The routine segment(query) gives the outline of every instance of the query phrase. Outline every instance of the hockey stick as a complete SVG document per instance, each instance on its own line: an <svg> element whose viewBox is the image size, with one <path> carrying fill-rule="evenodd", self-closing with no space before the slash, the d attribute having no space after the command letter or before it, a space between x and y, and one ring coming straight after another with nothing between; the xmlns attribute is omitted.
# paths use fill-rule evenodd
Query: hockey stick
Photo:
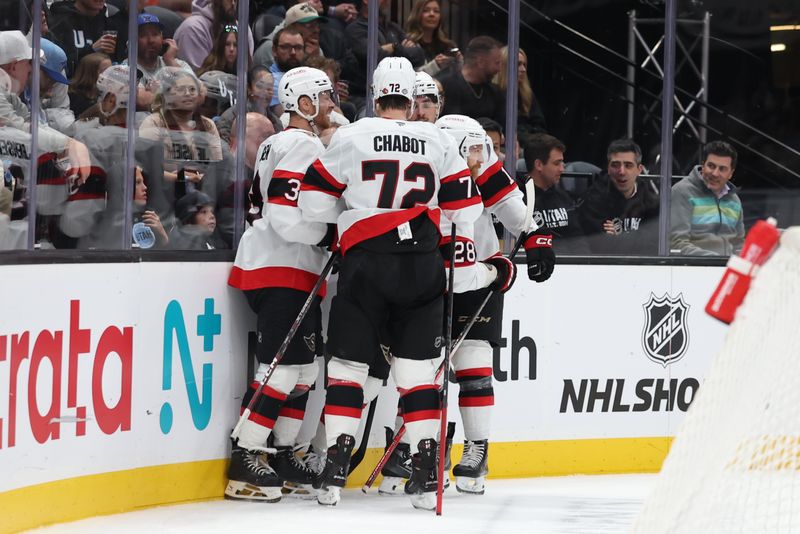
<svg viewBox="0 0 800 534"><path fill-rule="evenodd" d="M455 261L456 225L452 223L451 236L451 248L448 285L445 328L445 355L442 368L445 372L449 371L452 351L452 329L454 273ZM438 454L436 502L436 516L442 515L443 480L446 449L443 443L439 443ZM441 442L446 435L447 430L448 380L446 376L443 380L440 421L440 430L439 437Z"/></svg>
<svg viewBox="0 0 800 534"><path fill-rule="evenodd" d="M395 435L393 440L386 449L383 455L365 483L362 487L362 492L367 493L374 483L378 475L388 461L392 454L399 444L405 432L405 425L402 425ZM493 292L489 292L480 305L470 318L454 344L451 353L455 354L464 340L489 300ZM525 221L530 220L533 214L535 191L533 182L529 179L525 184L526 196L526 208ZM527 233L521 233L516 242L508 258L513 262L522 245L527 237ZM437 382L445 367L440 366L436 378Z"/></svg>
<svg viewBox="0 0 800 534"><path fill-rule="evenodd" d="M330 257L309 294L293 324L291 326L282 344L275 355L259 385L239 419L231 434L232 439L237 439L244 423L249 417L256 402L261 395L265 386L274 372L275 369L282 359L289 345L309 310L317 294L333 266L338 255L338 252L334 252Z"/></svg>
<svg viewBox="0 0 800 534"><path fill-rule="evenodd" d="M369 434L370 434L377 403L377 397L370 402L367 417L365 424L361 444L350 459L349 473L355 470L364 458L367 449Z"/></svg>

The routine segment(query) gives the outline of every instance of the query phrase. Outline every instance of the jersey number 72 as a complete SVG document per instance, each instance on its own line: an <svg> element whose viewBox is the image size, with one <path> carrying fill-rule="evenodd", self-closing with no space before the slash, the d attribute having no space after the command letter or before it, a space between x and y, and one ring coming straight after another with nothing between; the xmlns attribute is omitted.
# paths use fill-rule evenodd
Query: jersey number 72
<svg viewBox="0 0 800 534"><path fill-rule="evenodd" d="M414 162L407 166L403 172L403 182L412 182L418 185L404 194L400 200L399 206L395 205L395 200L400 174L400 162L396 160L370 160L362 162L362 180L366 182L381 179L382 183L379 193L377 207L386 209L411 208L417 205L427 205L435 193L435 182L436 178L432 168L426 163Z"/></svg>

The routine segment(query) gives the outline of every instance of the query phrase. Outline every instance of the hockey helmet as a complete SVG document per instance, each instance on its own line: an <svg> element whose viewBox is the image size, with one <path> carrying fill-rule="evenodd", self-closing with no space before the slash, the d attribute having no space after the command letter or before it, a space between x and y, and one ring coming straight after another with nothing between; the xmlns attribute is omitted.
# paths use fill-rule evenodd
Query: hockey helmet
<svg viewBox="0 0 800 534"><path fill-rule="evenodd" d="M435 122L436 126L448 133L456 142L461 156L466 161L473 147L480 146L482 151L483 161L488 161L488 152L485 140L487 134L476 120L467 116L455 114L451 114L442 117Z"/></svg>
<svg viewBox="0 0 800 534"><path fill-rule="evenodd" d="M437 97L437 101L439 96L439 89L434 78L427 73L422 71L416 72L416 76L414 94L416 96L422 96L431 95Z"/></svg>
<svg viewBox="0 0 800 534"><path fill-rule="evenodd" d="M130 71L128 65L112 65L99 74L96 84L98 92L98 102L100 109L99 111L105 116L109 116L115 113L120 109L125 109L128 107L129 95L129 75ZM102 104L108 94L113 94L115 98L115 105L111 111L105 113Z"/></svg>
<svg viewBox="0 0 800 534"><path fill-rule="evenodd" d="M305 119L311 121L320 113L320 94L332 90L332 84L326 73L319 69L308 67L298 67L290 70L280 79L278 94L279 100L285 111L296 113ZM316 108L314 115L309 116L300 111L299 101L302 96L309 97Z"/></svg>
<svg viewBox="0 0 800 534"><path fill-rule="evenodd" d="M203 73L199 78L206 90L206 98L211 98L218 101L221 107L227 108L235 105L236 92L237 88L237 76L221 71L215 70Z"/></svg>
<svg viewBox="0 0 800 534"><path fill-rule="evenodd" d="M420 118L434 122L438 119L441 109L442 102L439 87L434 79L427 73L421 71L416 73L416 78L414 94ZM433 108L433 114L432 116L425 110Z"/></svg>
<svg viewBox="0 0 800 534"><path fill-rule="evenodd" d="M373 99L376 100L385 96L396 95L406 98L413 104L415 82L416 80L416 74L409 60L401 57L387 57L380 61L374 72L372 85Z"/></svg>

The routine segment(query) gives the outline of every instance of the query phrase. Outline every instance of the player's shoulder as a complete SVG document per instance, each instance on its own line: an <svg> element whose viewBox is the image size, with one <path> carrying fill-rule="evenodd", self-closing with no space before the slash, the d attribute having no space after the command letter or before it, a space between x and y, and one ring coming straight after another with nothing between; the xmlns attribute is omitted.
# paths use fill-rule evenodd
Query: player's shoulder
<svg viewBox="0 0 800 534"><path fill-rule="evenodd" d="M320 152L324 150L324 146L318 137L313 133L303 130L295 128L290 128L274 134L265 140L262 146L269 146L271 150L278 154L283 155L291 153Z"/></svg>

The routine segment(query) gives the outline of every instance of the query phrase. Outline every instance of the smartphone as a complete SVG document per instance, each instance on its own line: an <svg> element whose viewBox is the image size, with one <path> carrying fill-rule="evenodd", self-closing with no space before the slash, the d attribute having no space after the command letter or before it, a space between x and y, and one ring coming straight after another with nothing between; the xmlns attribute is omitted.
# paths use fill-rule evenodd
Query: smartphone
<svg viewBox="0 0 800 534"><path fill-rule="evenodd" d="M444 55L453 56L454 56L458 54L459 52L459 48L453 48L444 53L446 54Z"/></svg>
<svg viewBox="0 0 800 534"><path fill-rule="evenodd" d="M169 44L165 42L163 44L159 55L163 56L167 51L169 48Z"/></svg>

